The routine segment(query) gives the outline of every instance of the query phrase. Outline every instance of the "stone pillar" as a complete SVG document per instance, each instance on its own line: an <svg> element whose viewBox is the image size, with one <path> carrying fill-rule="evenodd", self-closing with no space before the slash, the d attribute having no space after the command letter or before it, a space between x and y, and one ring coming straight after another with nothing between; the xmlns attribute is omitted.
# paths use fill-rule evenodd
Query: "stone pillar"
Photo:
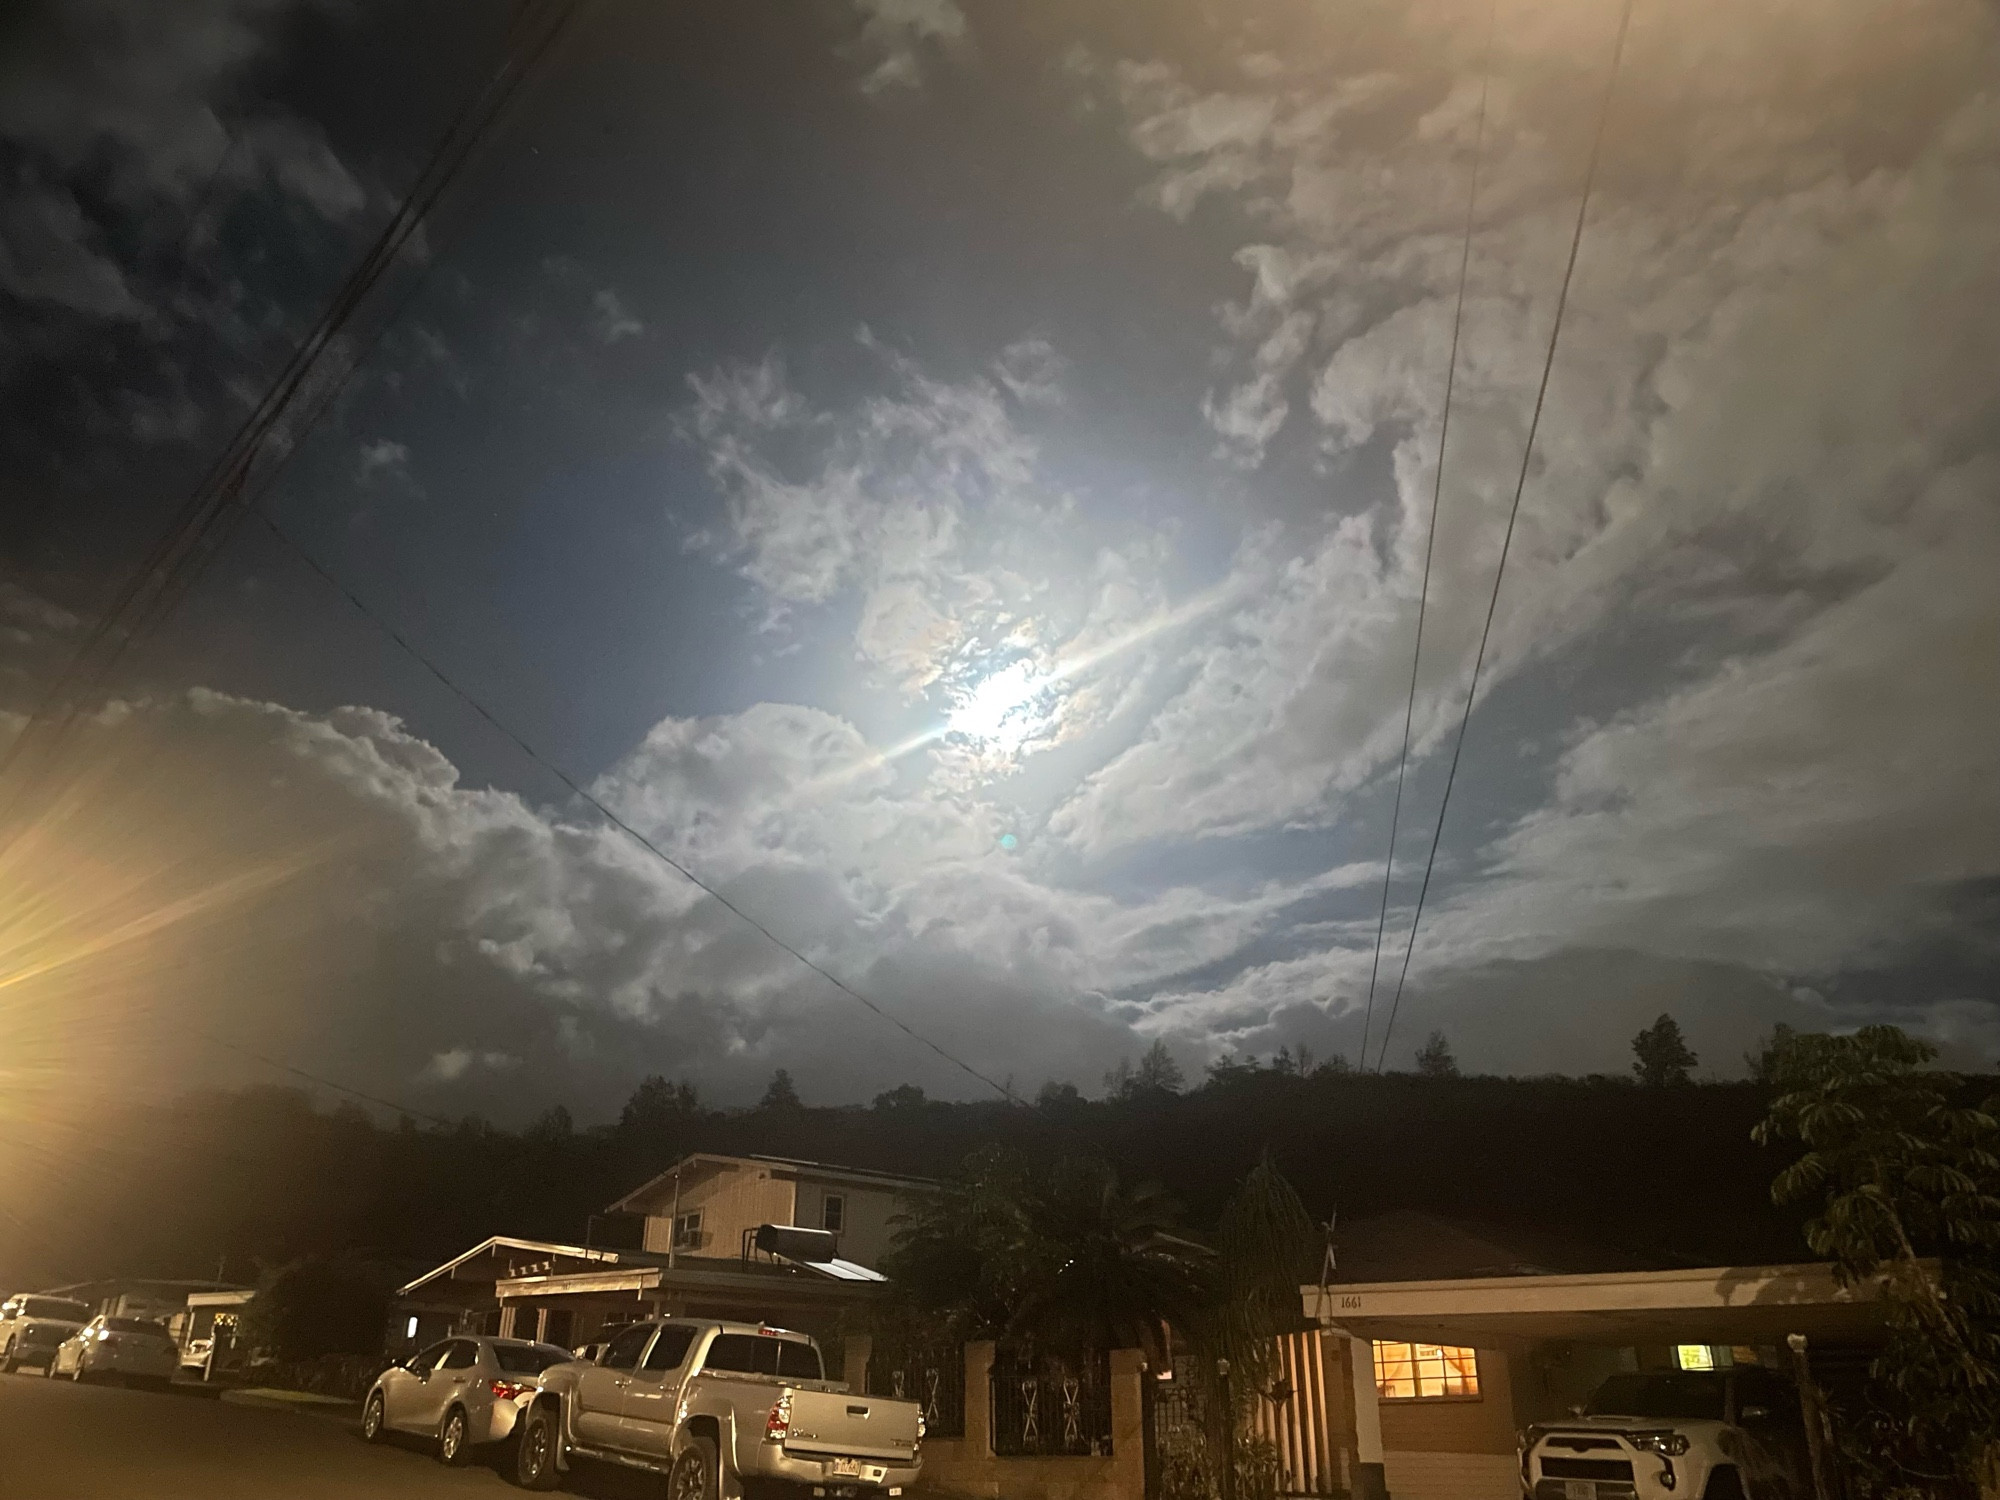
<svg viewBox="0 0 2000 1500"><path fill-rule="evenodd" d="M1142 1350L1122 1349L1109 1352L1112 1449L1117 1494L1125 1500L1144 1500L1146 1483L1145 1429L1142 1382L1148 1378L1146 1358Z"/></svg>
<svg viewBox="0 0 2000 1500"><path fill-rule="evenodd" d="M1357 1500L1389 1500L1385 1474L1380 1419L1379 1393L1375 1378L1372 1342L1366 1339L1350 1337L1347 1342L1354 1417L1356 1458L1353 1493Z"/></svg>
<svg viewBox="0 0 2000 1500"><path fill-rule="evenodd" d="M852 1394L866 1394L868 1382L868 1367L872 1354L872 1335L865 1333L848 1333L842 1340L842 1379Z"/></svg>
<svg viewBox="0 0 2000 1500"><path fill-rule="evenodd" d="M976 1459L994 1458L991 1429L992 1406L991 1377L996 1345L991 1341L975 1341L965 1345L964 1420L964 1440L966 1457Z"/></svg>

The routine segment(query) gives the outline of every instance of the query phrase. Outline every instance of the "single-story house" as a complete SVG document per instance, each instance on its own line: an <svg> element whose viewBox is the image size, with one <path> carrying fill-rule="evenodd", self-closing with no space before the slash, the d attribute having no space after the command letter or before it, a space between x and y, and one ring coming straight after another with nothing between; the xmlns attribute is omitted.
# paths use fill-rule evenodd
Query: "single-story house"
<svg viewBox="0 0 2000 1500"><path fill-rule="evenodd" d="M1321 1397L1325 1428L1313 1432L1307 1399L1265 1416L1280 1447L1287 1493L1350 1493L1363 1500L1519 1500L1517 1433L1536 1421L1562 1417L1612 1372L1655 1367L1716 1368L1734 1364L1791 1365L1790 1337L1803 1334L1813 1379L1829 1384L1851 1376L1883 1336L1883 1308L1875 1288L1843 1286L1827 1264L1686 1267L1572 1246L1562 1266L1522 1255L1507 1231L1475 1230L1422 1215L1400 1214L1358 1224L1342 1236L1358 1253L1340 1256L1325 1280L1301 1287L1301 1307L1313 1331L1295 1337ZM1421 1266L1419 1274L1381 1274Z"/></svg>

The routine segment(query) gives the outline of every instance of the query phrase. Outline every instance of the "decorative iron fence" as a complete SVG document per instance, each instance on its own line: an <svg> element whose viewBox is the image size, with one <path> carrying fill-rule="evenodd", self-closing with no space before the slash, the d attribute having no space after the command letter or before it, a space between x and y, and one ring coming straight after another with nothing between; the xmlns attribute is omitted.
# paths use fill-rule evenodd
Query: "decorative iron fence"
<svg viewBox="0 0 2000 1500"><path fill-rule="evenodd" d="M957 1438L964 1437L964 1350L959 1344L939 1346L917 1346L894 1350L877 1348L868 1360L867 1394L919 1401L928 1437Z"/></svg>
<svg viewBox="0 0 2000 1500"><path fill-rule="evenodd" d="M1112 1454L1111 1404L1108 1354L1098 1351L1060 1355L1004 1346L996 1350L991 1376L993 1450L998 1456L1099 1456Z"/></svg>

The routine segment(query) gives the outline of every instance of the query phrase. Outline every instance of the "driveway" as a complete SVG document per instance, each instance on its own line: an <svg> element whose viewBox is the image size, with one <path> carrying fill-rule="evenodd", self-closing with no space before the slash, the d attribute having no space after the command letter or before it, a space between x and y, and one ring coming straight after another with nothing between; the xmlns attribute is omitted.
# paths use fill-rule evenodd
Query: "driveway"
<svg viewBox="0 0 2000 1500"><path fill-rule="evenodd" d="M446 1469L413 1441L371 1446L360 1441L355 1420L319 1412L275 1410L223 1402L205 1393L166 1393L44 1380L36 1372L0 1377L0 1495L28 1500L415 1500L419 1497L482 1496L495 1500L523 1494L476 1457L465 1469ZM593 1500L658 1500L664 1485L648 1476L607 1469L573 1475L569 1492Z"/></svg>

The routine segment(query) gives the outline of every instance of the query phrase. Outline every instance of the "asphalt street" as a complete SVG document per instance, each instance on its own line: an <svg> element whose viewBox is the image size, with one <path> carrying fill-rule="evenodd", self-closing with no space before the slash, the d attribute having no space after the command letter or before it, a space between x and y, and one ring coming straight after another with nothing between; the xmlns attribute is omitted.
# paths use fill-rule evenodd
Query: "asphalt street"
<svg viewBox="0 0 2000 1500"><path fill-rule="evenodd" d="M523 1493L477 1456L463 1469L447 1469L414 1439L373 1446L361 1442L354 1418L320 1411L271 1410L179 1391L168 1393L46 1380L30 1371L0 1378L0 1495L9 1500L416 1500L420 1497L483 1496L496 1500ZM608 1468L576 1474L567 1489L590 1500L656 1500L664 1491L663 1481Z"/></svg>

